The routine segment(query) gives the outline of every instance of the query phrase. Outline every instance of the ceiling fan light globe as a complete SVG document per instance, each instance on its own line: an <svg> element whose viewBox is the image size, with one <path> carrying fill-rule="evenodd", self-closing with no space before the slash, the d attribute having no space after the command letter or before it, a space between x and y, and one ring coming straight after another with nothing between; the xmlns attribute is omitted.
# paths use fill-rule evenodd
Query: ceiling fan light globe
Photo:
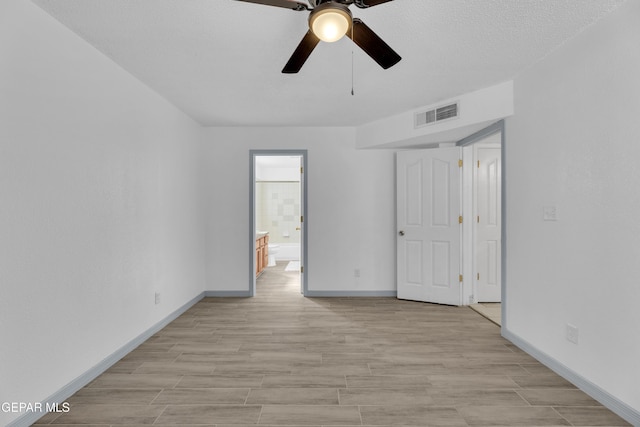
<svg viewBox="0 0 640 427"><path fill-rule="evenodd" d="M346 33L349 29L351 24L351 17L349 13L339 8L327 8L322 10L319 10L311 16L310 25L312 32L321 40L325 42L334 42L340 40Z"/></svg>

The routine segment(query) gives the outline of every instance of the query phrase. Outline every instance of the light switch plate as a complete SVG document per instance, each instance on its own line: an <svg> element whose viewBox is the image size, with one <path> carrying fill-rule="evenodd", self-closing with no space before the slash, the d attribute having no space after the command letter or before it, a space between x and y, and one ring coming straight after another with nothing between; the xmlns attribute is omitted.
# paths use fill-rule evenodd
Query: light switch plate
<svg viewBox="0 0 640 427"><path fill-rule="evenodd" d="M544 206L543 209L543 220L546 221L557 221L557 210L556 206Z"/></svg>

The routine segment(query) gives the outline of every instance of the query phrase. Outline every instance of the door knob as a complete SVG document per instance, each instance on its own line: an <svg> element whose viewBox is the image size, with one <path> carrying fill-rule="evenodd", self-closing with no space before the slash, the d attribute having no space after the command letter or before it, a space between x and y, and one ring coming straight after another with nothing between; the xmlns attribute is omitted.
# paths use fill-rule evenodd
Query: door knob
<svg viewBox="0 0 640 427"><path fill-rule="evenodd" d="M399 233L400 236L404 236L405 234L406 233L402 230L400 230Z"/></svg>

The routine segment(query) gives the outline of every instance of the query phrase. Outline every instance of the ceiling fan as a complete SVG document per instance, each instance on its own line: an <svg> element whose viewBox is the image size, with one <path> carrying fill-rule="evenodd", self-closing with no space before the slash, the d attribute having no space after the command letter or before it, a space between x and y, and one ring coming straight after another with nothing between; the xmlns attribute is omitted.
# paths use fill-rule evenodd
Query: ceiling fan
<svg viewBox="0 0 640 427"><path fill-rule="evenodd" d="M366 8L392 1L393 0L308 0L309 5L301 1L293 0L236 0L252 3L291 9L295 11L310 11L309 18L309 29L297 47L282 71L284 73L297 73L320 41L334 42L346 35L384 69L388 69L400 61L401 57L361 20L352 16L349 6L353 4L360 8Z"/></svg>

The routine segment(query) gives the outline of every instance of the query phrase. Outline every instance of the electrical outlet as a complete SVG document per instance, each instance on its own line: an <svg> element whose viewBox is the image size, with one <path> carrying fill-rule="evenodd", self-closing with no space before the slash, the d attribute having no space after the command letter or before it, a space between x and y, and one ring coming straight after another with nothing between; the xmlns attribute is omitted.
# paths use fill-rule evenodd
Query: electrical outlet
<svg viewBox="0 0 640 427"><path fill-rule="evenodd" d="M156 305L160 304L161 298L161 294L159 292L155 292L155 303Z"/></svg>
<svg viewBox="0 0 640 427"><path fill-rule="evenodd" d="M357 269L354 269L354 277L359 278L361 274L361 272L359 268L355 268Z"/></svg>
<svg viewBox="0 0 640 427"><path fill-rule="evenodd" d="M579 330L577 326L567 323L566 328L566 339L570 342L575 343L573 344L578 344L578 342Z"/></svg>

